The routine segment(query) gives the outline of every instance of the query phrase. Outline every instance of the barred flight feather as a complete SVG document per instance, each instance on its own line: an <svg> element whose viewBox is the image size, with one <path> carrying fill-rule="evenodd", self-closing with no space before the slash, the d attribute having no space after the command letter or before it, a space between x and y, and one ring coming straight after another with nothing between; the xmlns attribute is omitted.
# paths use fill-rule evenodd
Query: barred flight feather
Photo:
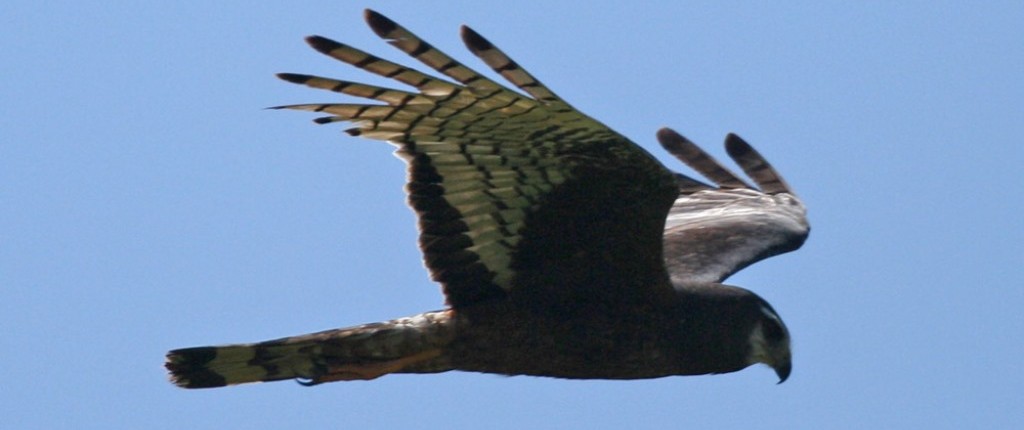
<svg viewBox="0 0 1024 430"><path fill-rule="evenodd" d="M384 16L367 10L366 19L373 31L392 45L455 82L446 81L317 35L306 39L315 50L366 71L410 85L419 91L411 92L323 77L290 73L278 75L286 81L385 103L380 105L350 103L298 104L278 107L331 114L317 123L350 122L357 126L347 132L362 137L389 141L398 146L396 153L409 164L408 200L418 214L424 260L434 279L442 283L450 304L456 307L492 297L502 296L514 287L516 277L529 276L529 268L511 268L535 211L562 185L570 181L598 180L605 175L610 186L624 186L620 170L648 166L649 181L661 184L671 182L670 173L644 151L605 126L576 111L482 36L464 26L461 36L471 52L530 97L515 92L465 66ZM614 160L581 177L577 165L585 161L608 158L613 153ZM627 190L603 190L597 186L591 199L581 194L582 201L608 199ZM569 226L582 225L567 216L556 222ZM649 235L654 241L660 229L651 228ZM553 240L549 234L538 236L539 241Z"/></svg>

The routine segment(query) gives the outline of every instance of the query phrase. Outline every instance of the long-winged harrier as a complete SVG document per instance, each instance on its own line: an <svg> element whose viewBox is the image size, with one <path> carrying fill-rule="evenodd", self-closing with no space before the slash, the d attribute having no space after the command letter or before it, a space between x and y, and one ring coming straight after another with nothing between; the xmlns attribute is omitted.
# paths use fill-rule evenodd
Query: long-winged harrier
<svg viewBox="0 0 1024 430"><path fill-rule="evenodd" d="M384 16L367 9L365 18L374 32L394 46L452 80L443 80L317 35L306 40L314 49L335 59L414 87L407 91L307 75L279 74L286 81L381 102L377 104L306 104L281 107L329 114L316 123L351 122L350 135L391 142L408 165L407 195L420 223L419 243L432 278L442 285L448 308L394 320L251 344L189 348L170 351L166 364L173 382L183 387L198 388L295 378L306 384L374 378L390 373L429 373L453 370L566 378L632 379L733 372L758 362L770 365L784 381L791 371L790 333L768 302L747 290L719 283L753 262L799 248L809 233L804 206L764 157L732 133L725 140L726 151L759 187L750 186L688 140L666 127L656 134L663 147L716 185L709 185L670 170L630 140L570 106L483 37L465 26L460 35L470 51L527 95L509 89L466 67Z"/></svg>

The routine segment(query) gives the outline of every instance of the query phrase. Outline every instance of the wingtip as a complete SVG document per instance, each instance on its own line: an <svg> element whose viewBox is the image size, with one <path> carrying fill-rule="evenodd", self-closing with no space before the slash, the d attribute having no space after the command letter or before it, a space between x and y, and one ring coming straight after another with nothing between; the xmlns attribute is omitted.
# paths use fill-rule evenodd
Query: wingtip
<svg viewBox="0 0 1024 430"><path fill-rule="evenodd" d="M299 84L303 84L310 80L313 76L308 75L292 73L277 73L275 76L280 79L292 83Z"/></svg>
<svg viewBox="0 0 1024 430"><path fill-rule="evenodd" d="M344 46L340 43L325 37L317 35L307 36L305 40L315 50L323 54L329 55L330 52L339 47Z"/></svg>
<svg viewBox="0 0 1024 430"><path fill-rule="evenodd" d="M370 28L380 37L385 38L394 30L399 27L397 23L389 18L371 9L368 8L364 10L364 18Z"/></svg>
<svg viewBox="0 0 1024 430"><path fill-rule="evenodd" d="M662 127L657 130L656 135L659 140L660 140L666 137L670 137L673 134L679 134L675 132L675 131L668 127Z"/></svg>
<svg viewBox="0 0 1024 430"><path fill-rule="evenodd" d="M668 127L661 127L656 133L656 137L660 144L667 150L671 151L672 153L674 148L679 148L685 145L694 145L691 141L676 131Z"/></svg>
<svg viewBox="0 0 1024 430"><path fill-rule="evenodd" d="M725 140L725 148L728 154L759 187L761 191L768 194L787 193L795 195L795 193L785 180L763 156L746 141L734 133L729 133Z"/></svg>
<svg viewBox="0 0 1024 430"><path fill-rule="evenodd" d="M743 155L743 154L748 153L752 150L752 146L738 135L730 132L727 135L725 139L725 148L728 154L734 159Z"/></svg>
<svg viewBox="0 0 1024 430"><path fill-rule="evenodd" d="M493 44L488 40L468 26L462 25L460 28L460 34L464 43L474 54L488 50L493 48Z"/></svg>
<svg viewBox="0 0 1024 430"><path fill-rule="evenodd" d="M666 127L657 131L658 139L663 148L679 160L722 188L751 188L747 184L728 169L721 165L717 160L694 143L674 130Z"/></svg>

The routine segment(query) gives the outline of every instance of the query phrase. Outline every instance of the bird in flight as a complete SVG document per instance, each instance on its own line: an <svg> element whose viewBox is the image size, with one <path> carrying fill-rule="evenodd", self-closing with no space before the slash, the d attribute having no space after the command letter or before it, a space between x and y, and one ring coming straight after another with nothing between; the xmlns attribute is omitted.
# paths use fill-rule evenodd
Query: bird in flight
<svg viewBox="0 0 1024 430"><path fill-rule="evenodd" d="M412 87L404 90L309 75L281 73L282 80L377 102L288 105L278 107L323 113L316 123L350 122L349 135L390 142L408 166L407 199L417 215L420 247L432 279L443 287L447 308L393 320L249 344L184 348L168 352L165 365L173 383L185 388L204 388L263 381L293 379L307 385L350 380L369 380L391 373L438 373L452 370L579 379L637 379L734 372L760 362L773 368L782 383L791 372L790 332L772 306L752 291L720 283L735 272L759 260L799 248L810 233L804 206L775 169L745 141L732 133L725 138L725 149L756 186L730 171L693 143L667 127L656 132L664 149L707 179L708 183L671 171L641 147L597 121L576 110L478 33L464 26L460 32L467 49L522 92L514 91L470 69L383 15L367 9L364 17L374 33L447 79L398 64L318 35L306 39L321 54Z"/></svg>

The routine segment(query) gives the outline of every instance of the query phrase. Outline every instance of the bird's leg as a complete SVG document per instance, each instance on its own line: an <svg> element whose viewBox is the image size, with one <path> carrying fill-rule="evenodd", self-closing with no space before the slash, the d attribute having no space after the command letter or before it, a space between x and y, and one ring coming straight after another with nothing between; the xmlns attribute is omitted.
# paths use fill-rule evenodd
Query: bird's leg
<svg viewBox="0 0 1024 430"><path fill-rule="evenodd" d="M393 373L401 370L408 366L435 358L441 355L441 349L431 349L393 360L370 363L333 365L328 366L326 373L310 380L310 385L338 381L363 380L372 380L389 373Z"/></svg>

